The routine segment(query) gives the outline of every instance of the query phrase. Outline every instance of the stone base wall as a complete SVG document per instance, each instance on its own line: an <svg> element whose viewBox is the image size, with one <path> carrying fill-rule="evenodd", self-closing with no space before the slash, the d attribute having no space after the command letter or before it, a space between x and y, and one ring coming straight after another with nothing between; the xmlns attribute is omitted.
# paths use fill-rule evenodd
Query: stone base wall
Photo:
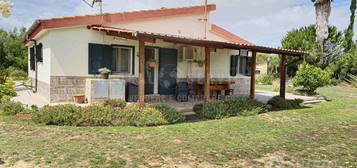
<svg viewBox="0 0 357 168"><path fill-rule="evenodd" d="M77 77L67 76L51 76L50 98L50 103L64 102L73 102L73 95L78 94L85 94L85 89L86 79L91 79L100 78L98 77L81 77L75 76ZM122 77L124 78L116 77L112 77L109 79L122 79L128 82L138 83L138 79L135 77Z"/></svg>
<svg viewBox="0 0 357 168"><path fill-rule="evenodd" d="M37 87L37 93L44 97L47 100L51 99L50 98L50 84L43 82L39 80L37 82L38 86ZM35 80L34 78L30 78L30 83L29 83L33 89L35 86Z"/></svg>

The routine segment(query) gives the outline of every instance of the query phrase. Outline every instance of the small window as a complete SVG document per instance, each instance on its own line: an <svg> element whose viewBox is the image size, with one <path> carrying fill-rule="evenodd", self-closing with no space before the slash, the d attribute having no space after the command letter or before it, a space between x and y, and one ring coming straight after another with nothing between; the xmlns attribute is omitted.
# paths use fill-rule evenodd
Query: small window
<svg viewBox="0 0 357 168"><path fill-rule="evenodd" d="M239 74L245 75L246 76L250 76L251 72L252 57L251 59L251 57L243 56L239 56Z"/></svg>
<svg viewBox="0 0 357 168"><path fill-rule="evenodd" d="M131 65L133 57L133 49L129 47L113 47L113 65L112 69L113 73L125 73L130 74L132 69L132 65Z"/></svg>

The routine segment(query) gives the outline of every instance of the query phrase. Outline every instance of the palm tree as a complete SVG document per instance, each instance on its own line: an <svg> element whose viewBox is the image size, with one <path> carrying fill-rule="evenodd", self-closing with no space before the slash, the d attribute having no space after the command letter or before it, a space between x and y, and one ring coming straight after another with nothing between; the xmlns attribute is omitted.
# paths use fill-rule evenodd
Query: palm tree
<svg viewBox="0 0 357 168"><path fill-rule="evenodd" d="M13 3L9 0L0 0L0 11L1 15L5 17L9 17L10 15L10 10L13 6Z"/></svg>
<svg viewBox="0 0 357 168"><path fill-rule="evenodd" d="M324 42L328 37L329 33L328 30L328 26L329 18L331 11L331 2L334 0L313 0L311 1L315 3L316 21L316 41L322 48L322 52L323 50L323 46Z"/></svg>

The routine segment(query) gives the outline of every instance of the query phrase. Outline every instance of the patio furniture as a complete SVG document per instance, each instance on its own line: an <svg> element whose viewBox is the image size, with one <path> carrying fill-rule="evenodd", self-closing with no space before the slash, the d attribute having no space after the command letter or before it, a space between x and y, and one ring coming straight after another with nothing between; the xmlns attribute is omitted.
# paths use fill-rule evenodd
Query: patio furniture
<svg viewBox="0 0 357 168"><path fill-rule="evenodd" d="M232 95L234 90L232 89L231 89L230 85L236 83L232 81L221 81L211 80L210 83L210 91L215 91L217 94L217 98L220 92L221 93L223 90L225 96ZM198 81L197 82L193 82L194 86L194 90L196 95L199 95L203 93L204 86L204 82Z"/></svg>

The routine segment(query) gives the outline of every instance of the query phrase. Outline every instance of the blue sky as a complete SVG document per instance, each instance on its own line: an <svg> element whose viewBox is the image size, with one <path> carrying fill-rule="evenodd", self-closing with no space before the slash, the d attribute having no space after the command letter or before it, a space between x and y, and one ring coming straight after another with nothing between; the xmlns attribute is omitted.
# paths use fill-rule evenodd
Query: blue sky
<svg viewBox="0 0 357 168"><path fill-rule="evenodd" d="M256 44L275 47L280 46L280 42L286 32L292 29L315 23L315 13L313 3L309 0L209 0L209 3L217 4L217 10L211 14L210 22L217 24L242 37ZM91 9L80 0L12 0L16 6L12 10L12 15L8 18L0 18L0 28L9 30L15 27L19 27L23 26L28 27L33 23L35 19L52 17L65 16L94 13L99 12L98 7ZM163 7L173 7L203 4L203 0L103 0L104 6L104 12L130 11L144 9L153 9ZM333 4L332 13L330 19L330 23L336 26L341 30L345 29L348 26L350 13L349 10L350 0L335 0Z"/></svg>

